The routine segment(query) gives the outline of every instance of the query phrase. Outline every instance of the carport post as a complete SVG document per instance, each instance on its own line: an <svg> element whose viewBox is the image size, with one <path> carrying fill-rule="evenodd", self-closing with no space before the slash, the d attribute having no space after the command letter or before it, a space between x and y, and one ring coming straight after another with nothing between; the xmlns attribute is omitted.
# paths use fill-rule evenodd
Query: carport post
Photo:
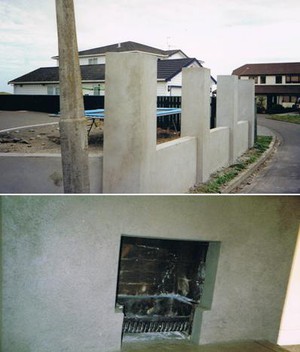
<svg viewBox="0 0 300 352"><path fill-rule="evenodd" d="M64 189L64 193L89 193L88 149L87 133L84 115L84 109L81 82L81 76L79 63L75 21L74 8L73 0L56 0L56 8L58 39L59 53L60 100L60 111L61 115L60 122L60 135L63 173Z"/></svg>

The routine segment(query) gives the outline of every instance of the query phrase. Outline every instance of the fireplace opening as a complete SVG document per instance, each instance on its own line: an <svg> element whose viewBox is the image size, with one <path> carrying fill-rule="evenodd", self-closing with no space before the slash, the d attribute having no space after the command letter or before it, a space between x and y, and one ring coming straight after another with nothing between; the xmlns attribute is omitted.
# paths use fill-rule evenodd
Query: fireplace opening
<svg viewBox="0 0 300 352"><path fill-rule="evenodd" d="M123 334L179 332L189 336L191 332L195 308L200 302L204 285L206 256L209 243L198 241L160 239L122 236L120 250L118 284L116 303L118 307L122 307L124 316L123 325Z"/></svg>

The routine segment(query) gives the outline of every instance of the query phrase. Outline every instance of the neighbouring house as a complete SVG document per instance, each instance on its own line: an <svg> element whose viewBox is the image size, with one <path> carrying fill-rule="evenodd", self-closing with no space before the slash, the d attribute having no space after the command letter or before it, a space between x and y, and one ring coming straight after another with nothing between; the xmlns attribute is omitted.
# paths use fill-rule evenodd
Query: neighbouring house
<svg viewBox="0 0 300 352"><path fill-rule="evenodd" d="M129 41L82 51L79 51L79 60L81 68L83 95L105 95L105 56L107 52L141 52L151 54L158 58L157 83L157 96L181 96L182 76L182 69L186 67L202 67L203 61L189 57L180 50L164 50L152 47L142 44ZM43 67L28 73L9 82L14 86L14 94L53 95L59 94L59 72L58 68L59 62L59 56L52 57L57 61L57 67ZM211 83L212 89L216 82L215 78L211 77Z"/></svg>
<svg viewBox="0 0 300 352"><path fill-rule="evenodd" d="M293 107L299 99L300 95L300 62L294 62L290 63L268 63L246 64L234 70L231 74L239 76L240 79L255 79L255 92L257 104L265 109L269 109L275 105L279 104L285 107Z"/></svg>

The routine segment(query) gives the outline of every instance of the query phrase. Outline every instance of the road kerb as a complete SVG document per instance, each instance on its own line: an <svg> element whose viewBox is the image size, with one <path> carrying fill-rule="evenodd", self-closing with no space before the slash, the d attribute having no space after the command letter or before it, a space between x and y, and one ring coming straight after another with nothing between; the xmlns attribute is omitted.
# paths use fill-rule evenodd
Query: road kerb
<svg viewBox="0 0 300 352"><path fill-rule="evenodd" d="M264 152L257 162L254 163L249 165L246 170L243 171L231 181L228 184L221 192L222 194L226 193L230 193L233 190L239 186L258 169L271 155L275 149L278 141L278 137L276 136L272 136L272 140L270 144L268 149Z"/></svg>

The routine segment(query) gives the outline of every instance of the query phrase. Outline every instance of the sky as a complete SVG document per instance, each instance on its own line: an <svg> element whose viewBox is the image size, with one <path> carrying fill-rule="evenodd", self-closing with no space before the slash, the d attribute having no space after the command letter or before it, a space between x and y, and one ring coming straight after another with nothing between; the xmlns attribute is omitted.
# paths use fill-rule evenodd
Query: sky
<svg viewBox="0 0 300 352"><path fill-rule="evenodd" d="M163 49L180 49L187 55L204 61L204 66L211 69L211 73L216 79L218 75L230 75L233 70L247 63L272 62L300 62L300 22L299 18L300 8L300 0L139 0L74 0L76 20L78 48L83 50L126 41L133 41ZM0 0L0 91L13 92L12 88L7 82L40 67L55 66L55 61L51 58L58 54L55 0Z"/></svg>

